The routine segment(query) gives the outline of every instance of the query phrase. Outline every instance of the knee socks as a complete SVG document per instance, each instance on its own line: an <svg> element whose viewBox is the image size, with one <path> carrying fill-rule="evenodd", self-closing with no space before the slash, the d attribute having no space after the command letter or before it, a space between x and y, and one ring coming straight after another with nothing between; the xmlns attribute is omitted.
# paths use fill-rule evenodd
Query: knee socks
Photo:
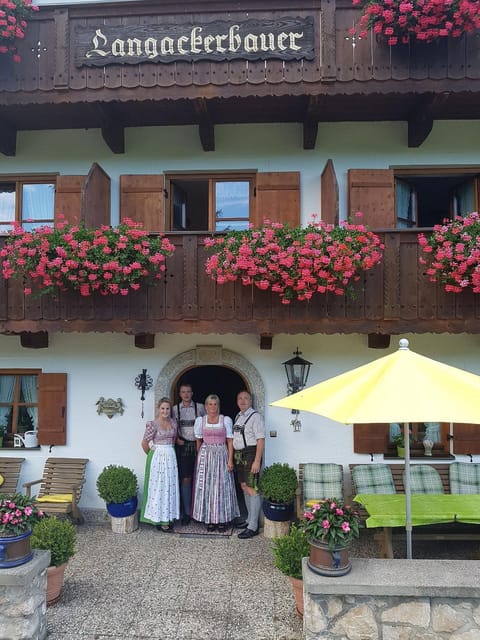
<svg viewBox="0 0 480 640"><path fill-rule="evenodd" d="M183 511L186 516L191 516L191 508L192 492L192 488L191 484L185 484L181 483L181 495L183 507Z"/></svg>
<svg viewBox="0 0 480 640"><path fill-rule="evenodd" d="M255 531L258 529L258 525L261 505L262 501L262 496L258 494L254 496L249 496L248 509L248 521L247 525L250 530Z"/></svg>

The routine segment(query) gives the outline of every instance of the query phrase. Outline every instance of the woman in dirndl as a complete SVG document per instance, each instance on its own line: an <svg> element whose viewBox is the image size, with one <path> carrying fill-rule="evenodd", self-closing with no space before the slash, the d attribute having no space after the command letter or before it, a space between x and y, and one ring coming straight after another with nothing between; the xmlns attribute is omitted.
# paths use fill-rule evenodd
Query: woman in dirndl
<svg viewBox="0 0 480 640"><path fill-rule="evenodd" d="M140 515L140 521L155 525L158 530L164 532L173 532L173 521L179 518L179 491L177 462L174 446L177 434L177 424L171 417L171 404L169 398L163 398L158 402L155 420L147 422L141 445L147 456L143 497Z"/></svg>
<svg viewBox="0 0 480 640"><path fill-rule="evenodd" d="M195 476L193 511L192 515L195 520L206 523L208 531L214 531L217 527L220 532L225 531L226 525L240 515L237 498L233 470L233 424L231 418L220 414L220 401L218 395L210 394L205 401L206 416L199 417L195 420L194 429L198 451Z"/></svg>

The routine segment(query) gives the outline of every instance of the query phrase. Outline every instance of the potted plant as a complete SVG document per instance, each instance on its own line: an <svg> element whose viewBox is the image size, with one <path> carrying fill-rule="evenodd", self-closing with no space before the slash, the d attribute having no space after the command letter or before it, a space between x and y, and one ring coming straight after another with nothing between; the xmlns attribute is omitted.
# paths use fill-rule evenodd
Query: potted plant
<svg viewBox="0 0 480 640"><path fill-rule="evenodd" d="M480 0L414 0L407 2L399 0L353 0L353 6L364 5L358 25L350 30L351 36L358 32L359 38L365 38L369 30L389 45L406 44L412 41L430 42L450 36L459 38L462 34L473 32L480 27Z"/></svg>
<svg viewBox="0 0 480 640"><path fill-rule="evenodd" d="M137 496L138 484L137 477L133 471L125 466L115 465L111 464L104 468L98 477L96 483L98 494L106 503L106 507L109 514L116 518L123 518L131 516L136 512L138 504Z"/></svg>
<svg viewBox="0 0 480 640"><path fill-rule="evenodd" d="M273 521L282 522L288 521L292 518L293 512L294 501L298 485L298 479L295 470L286 463L275 463L270 466L266 467L261 474L259 483L260 491L263 497L263 512L266 518Z"/></svg>
<svg viewBox="0 0 480 640"><path fill-rule="evenodd" d="M404 434L403 429L399 433L393 436L391 440L392 444L396 446L397 452L398 457L403 458L405 457L405 438ZM413 437L410 431L409 438L409 442L411 446L413 443Z"/></svg>
<svg viewBox="0 0 480 640"><path fill-rule="evenodd" d="M10 0L0 2L0 54L10 55L14 62L20 62L21 59L17 52L16 41L24 38L27 25L26 20L32 12L39 11L39 7L32 4L32 0Z"/></svg>
<svg viewBox="0 0 480 640"><path fill-rule="evenodd" d="M140 224L126 218L118 227L102 226L96 229L70 225L62 218L53 227L43 226L28 232L14 222L14 229L10 232L0 253L2 278L6 279L17 278L25 282L24 293L29 296L34 290L37 295L51 294L57 295L59 291L78 291L81 296L89 296L96 292L102 295L125 295L140 288L141 283L148 275L160 279L165 269L165 259L174 252L174 247L168 239L162 236L150 237Z"/></svg>
<svg viewBox="0 0 480 640"><path fill-rule="evenodd" d="M292 585L296 603L296 609L299 616L303 616L304 607L303 602L302 558L309 555L310 546L304 529L300 526L292 524L287 535L283 536L278 536L273 539L272 546L275 559L275 565L281 572L289 577Z"/></svg>
<svg viewBox="0 0 480 640"><path fill-rule="evenodd" d="M348 548L352 540L359 537L360 521L358 512L350 505L339 499L332 498L320 501L304 513L304 519L301 525L306 533L310 547L308 566L314 571L322 575L335 576L346 575L351 569L348 553Z"/></svg>
<svg viewBox="0 0 480 640"><path fill-rule="evenodd" d="M38 508L33 500L19 493L13 495L5 494L0 495L0 568L7 568L17 566L28 562L32 557L30 539L33 525L46 515Z"/></svg>
<svg viewBox="0 0 480 640"><path fill-rule="evenodd" d="M420 263L427 266L426 273L431 282L440 282L446 292L459 293L468 288L475 293L480 293L480 257L478 249L480 234L480 213L473 212L464 217L458 217L441 225L435 225L431 235L419 234L418 242L424 255L420 259Z"/></svg>
<svg viewBox="0 0 480 640"><path fill-rule="evenodd" d="M31 542L32 548L45 550L49 550L51 554L50 565L47 569L47 597L46 595L47 606L55 603L59 600L64 581L64 575L68 560L75 554L76 532L75 527L69 520L63 519L58 519L54 516L44 518L33 527Z"/></svg>
<svg viewBox="0 0 480 640"><path fill-rule="evenodd" d="M205 240L205 245L211 254L205 265L206 273L219 284L240 280L243 285L253 285L262 290L271 290L279 295L283 304L290 304L291 300L309 301L314 294L331 292L337 295L344 295L350 283L360 278L359 272L370 269L382 259L383 246L380 238L363 225L344 222L336 226L314 221L306 227L296 227L264 220L262 227L257 229L237 230Z"/></svg>

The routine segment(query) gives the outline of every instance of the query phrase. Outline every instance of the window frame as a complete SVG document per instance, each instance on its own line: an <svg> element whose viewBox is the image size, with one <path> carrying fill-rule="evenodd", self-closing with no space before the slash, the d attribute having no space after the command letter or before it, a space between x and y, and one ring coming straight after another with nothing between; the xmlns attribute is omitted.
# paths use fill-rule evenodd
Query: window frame
<svg viewBox="0 0 480 640"><path fill-rule="evenodd" d="M22 218L22 210L23 186L29 184L53 184L56 195L56 184L58 173L43 173L39 174L0 174L0 185L15 183L15 216L14 220L8 221L0 221L0 235L6 235L14 221L20 224L26 222ZM35 225L44 225L49 224L53 225L55 217L55 205L51 217L52 218L35 220Z"/></svg>
<svg viewBox="0 0 480 640"><path fill-rule="evenodd" d="M13 368L2 368L0 371L0 376L16 376L15 384L14 397L12 403L4 403L0 401L0 406L12 405L11 431L7 432L13 436L16 434L23 435L24 432L18 432L18 422L20 407L29 407L33 406L37 408L37 416L40 402L39 393L39 377L42 373L42 369L32 368L23 369ZM37 376L37 402L35 403L20 402L19 398L20 394L20 379L24 376L33 376L33 375Z"/></svg>
<svg viewBox="0 0 480 640"><path fill-rule="evenodd" d="M167 198L168 206L168 212L165 217L166 227L166 231L182 232L176 229L174 223L174 204L173 191L176 183L183 181L202 181L207 183L208 195L208 228L197 231L204 233L213 233L217 232L216 225L218 219L216 215L215 186L217 182L249 182L249 215L247 221L247 226L251 221L255 208L256 170L226 171L218 171L168 171L164 172L165 184L165 194ZM192 229L185 228L183 232L187 233L192 233Z"/></svg>

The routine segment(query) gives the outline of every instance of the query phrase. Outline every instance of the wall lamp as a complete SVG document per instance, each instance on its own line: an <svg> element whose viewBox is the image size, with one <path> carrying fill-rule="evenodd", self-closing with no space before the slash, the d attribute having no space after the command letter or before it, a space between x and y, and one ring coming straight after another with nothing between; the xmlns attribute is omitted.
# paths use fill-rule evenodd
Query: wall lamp
<svg viewBox="0 0 480 640"><path fill-rule="evenodd" d="M143 419L144 415L144 409L145 391L151 389L153 385L153 381L150 375L147 374L147 369L142 369L142 373L139 374L135 379L135 385L141 392L141 404L142 402L141 416Z"/></svg>
<svg viewBox="0 0 480 640"><path fill-rule="evenodd" d="M284 362L285 371L287 379L287 390L289 395L297 392L303 389L307 383L310 370L312 363L300 357L301 355L297 347L295 352L293 353L294 357ZM296 409L292 409L292 413L294 417L291 422L294 431L301 431L301 423L298 417L300 412Z"/></svg>

